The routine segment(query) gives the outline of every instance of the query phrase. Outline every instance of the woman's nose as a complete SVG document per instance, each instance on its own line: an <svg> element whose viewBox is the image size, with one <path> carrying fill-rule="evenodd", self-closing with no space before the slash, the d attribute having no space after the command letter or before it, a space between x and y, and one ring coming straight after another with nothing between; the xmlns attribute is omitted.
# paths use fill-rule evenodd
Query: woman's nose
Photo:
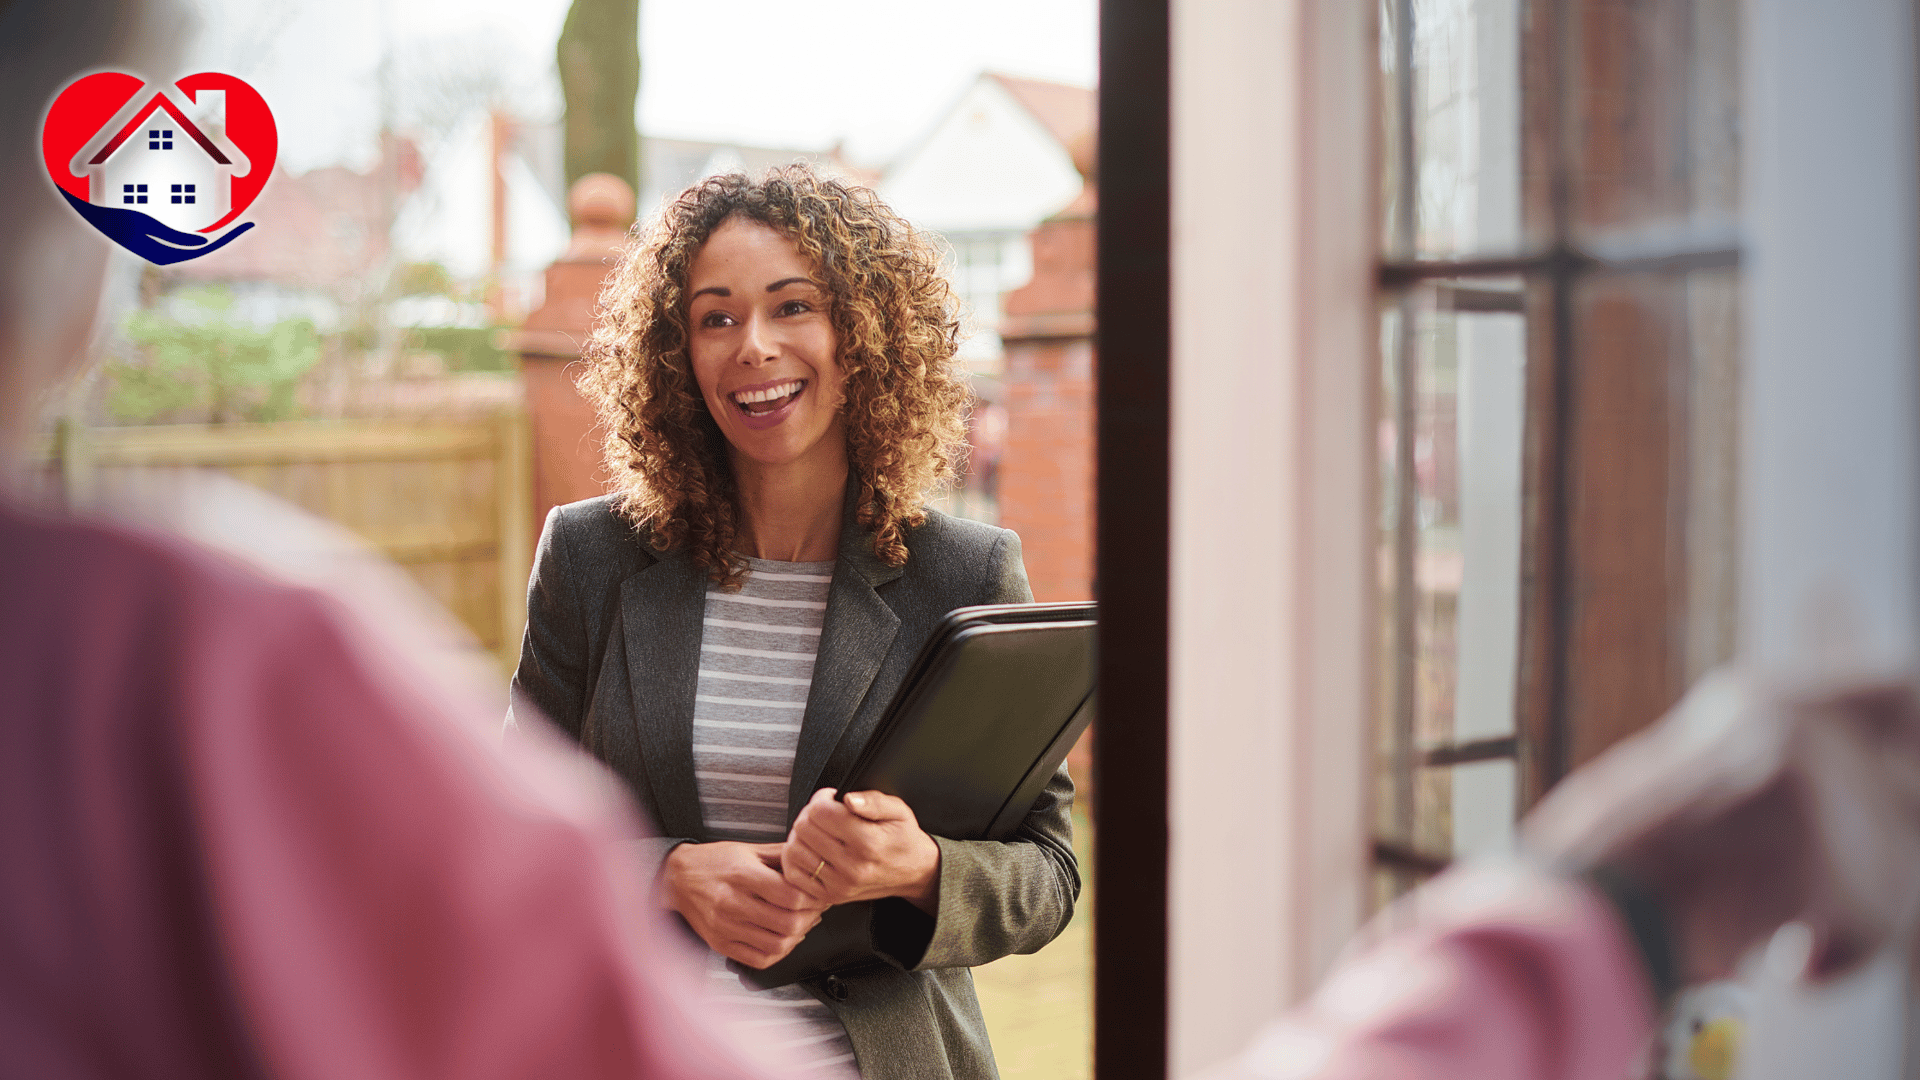
<svg viewBox="0 0 1920 1080"><path fill-rule="evenodd" d="M748 319L741 343L740 363L756 366L775 360L778 353L778 345L768 321L756 314Z"/></svg>

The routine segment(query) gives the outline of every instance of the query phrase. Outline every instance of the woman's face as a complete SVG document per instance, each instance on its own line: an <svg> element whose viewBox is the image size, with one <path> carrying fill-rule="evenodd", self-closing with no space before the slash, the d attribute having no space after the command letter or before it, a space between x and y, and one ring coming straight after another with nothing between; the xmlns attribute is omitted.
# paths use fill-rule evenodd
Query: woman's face
<svg viewBox="0 0 1920 1080"><path fill-rule="evenodd" d="M829 315L830 295L814 279L814 268L789 237L750 219L732 218L717 227L692 260L688 280L690 349L693 372L707 407L739 459L743 457L768 467L797 464L845 465L845 430L840 404L845 379L837 359L837 336Z"/></svg>

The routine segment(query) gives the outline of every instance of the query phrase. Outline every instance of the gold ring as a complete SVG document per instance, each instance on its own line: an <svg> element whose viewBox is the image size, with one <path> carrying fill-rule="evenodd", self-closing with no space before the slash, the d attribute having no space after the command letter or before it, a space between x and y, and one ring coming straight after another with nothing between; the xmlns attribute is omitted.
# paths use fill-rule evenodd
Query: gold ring
<svg viewBox="0 0 1920 1080"><path fill-rule="evenodd" d="M810 876L817 882L822 883L819 875L821 871L827 863L823 857Z"/></svg>

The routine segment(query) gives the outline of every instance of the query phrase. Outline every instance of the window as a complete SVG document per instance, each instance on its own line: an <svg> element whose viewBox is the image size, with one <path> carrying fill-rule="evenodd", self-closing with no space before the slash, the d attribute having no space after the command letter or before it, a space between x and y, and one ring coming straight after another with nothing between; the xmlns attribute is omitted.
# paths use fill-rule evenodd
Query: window
<svg viewBox="0 0 1920 1080"><path fill-rule="evenodd" d="M171 204L195 204L195 184L172 184L171 189Z"/></svg>
<svg viewBox="0 0 1920 1080"><path fill-rule="evenodd" d="M1454 857L1509 845L1515 818L1566 772L1659 715L1697 675L1732 654L1734 617L1739 185L1738 0L1386 0L1381 11L1385 155L1382 212L1379 451L1382 690L1377 714L1376 899L1397 894Z"/></svg>
<svg viewBox="0 0 1920 1080"><path fill-rule="evenodd" d="M148 201L146 184L123 184L123 204L146 204Z"/></svg>
<svg viewBox="0 0 1920 1080"><path fill-rule="evenodd" d="M169 129L148 129L149 149L162 150L168 150L172 149L173 130Z"/></svg>
<svg viewBox="0 0 1920 1080"><path fill-rule="evenodd" d="M952 251L948 274L964 306L967 336L962 345L961 357L972 373L998 377L1002 374L1002 344L999 334L1004 316L1004 294L1029 280L1032 274L1031 253L1026 232L956 232L945 235Z"/></svg>

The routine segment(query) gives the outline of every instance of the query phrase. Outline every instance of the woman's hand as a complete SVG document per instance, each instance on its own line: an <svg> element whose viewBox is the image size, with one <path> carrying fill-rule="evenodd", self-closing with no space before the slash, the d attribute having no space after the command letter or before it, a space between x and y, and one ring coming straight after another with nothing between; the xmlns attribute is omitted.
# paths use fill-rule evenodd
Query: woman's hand
<svg viewBox="0 0 1920 1080"><path fill-rule="evenodd" d="M835 800L833 788L818 790L798 815L786 843L783 861L785 882L817 902L832 905L899 895L929 914L937 913L940 851L933 838L919 828L913 812L902 799L876 791L848 793L844 802Z"/></svg>
<svg viewBox="0 0 1920 1080"><path fill-rule="evenodd" d="M664 904L682 915L693 929L715 952L756 969L763 969L785 957L819 921L827 904L784 882L781 867L783 844L753 844L723 841L702 844L686 843L674 847L662 865L659 888Z"/></svg>

